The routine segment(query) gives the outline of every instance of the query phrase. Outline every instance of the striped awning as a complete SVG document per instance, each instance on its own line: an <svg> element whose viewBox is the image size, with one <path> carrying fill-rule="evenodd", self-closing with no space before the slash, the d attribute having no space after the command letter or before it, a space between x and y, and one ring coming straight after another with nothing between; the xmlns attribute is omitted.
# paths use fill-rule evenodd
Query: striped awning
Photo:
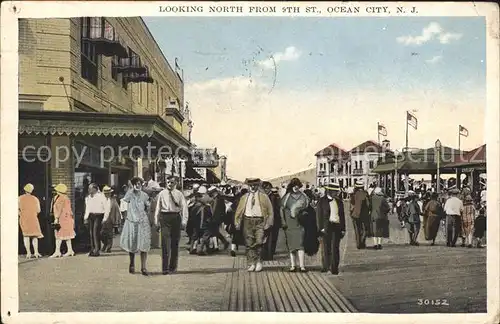
<svg viewBox="0 0 500 324"><path fill-rule="evenodd" d="M191 165L186 165L186 169L185 176L183 179L184 182L205 182L205 180L196 170L195 171Z"/></svg>

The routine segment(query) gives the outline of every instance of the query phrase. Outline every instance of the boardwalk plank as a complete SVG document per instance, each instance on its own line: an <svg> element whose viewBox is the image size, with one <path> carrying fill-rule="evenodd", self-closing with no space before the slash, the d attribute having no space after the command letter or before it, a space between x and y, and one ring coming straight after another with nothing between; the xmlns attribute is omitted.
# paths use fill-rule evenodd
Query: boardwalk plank
<svg viewBox="0 0 500 324"><path fill-rule="evenodd" d="M314 277L311 278L312 275L311 273L306 274L313 280L309 281L315 286L311 288L314 289L319 292L318 293L317 297L321 298L329 304L331 308L333 308L334 312L343 312L342 308L341 308L331 296L328 290L320 284L315 280L314 281Z"/></svg>
<svg viewBox="0 0 500 324"><path fill-rule="evenodd" d="M290 285L295 298L302 312L318 312L315 306L310 304L310 300L304 290L299 281L298 277L302 277L304 275L301 273L291 273L289 275Z"/></svg>
<svg viewBox="0 0 500 324"><path fill-rule="evenodd" d="M279 280L280 280L284 289L284 290L288 297L288 301L289 301L292 308L293 312L299 312L302 310L301 309L296 298L293 293L293 289L294 288L290 287L291 280L290 275L292 274L286 271L281 271L283 272L280 272Z"/></svg>
<svg viewBox="0 0 500 324"><path fill-rule="evenodd" d="M333 308L332 308L328 305L329 304L324 302L322 303L316 294L311 288L313 285L311 282L307 281L307 277L305 276L303 276L298 277L298 278L301 283L303 288L307 293L308 294L311 301L315 306L316 310L319 312L334 312Z"/></svg>
<svg viewBox="0 0 500 324"><path fill-rule="evenodd" d="M320 275L316 273L315 272L314 277L318 278L318 281L323 283L328 287L329 287L332 293L332 296L336 301L344 310L346 312L356 312L356 310L354 306L345 298L335 286L323 276Z"/></svg>
<svg viewBox="0 0 500 324"><path fill-rule="evenodd" d="M244 273L242 269L244 262L243 258L238 258L238 265L239 263L238 270L238 288L237 292L238 298L238 311L244 311L245 309L245 303L244 299L245 293L245 282Z"/></svg>
<svg viewBox="0 0 500 324"><path fill-rule="evenodd" d="M263 311L263 307L261 303L260 298L259 289L263 289L257 283L257 276L260 276L260 273L249 273L249 283L251 288L252 304L252 310L255 311Z"/></svg>
<svg viewBox="0 0 500 324"><path fill-rule="evenodd" d="M266 275L270 289L272 296L272 298L276 306L276 311L283 312L287 311L284 305L284 302L282 298L282 295L279 289L276 281L274 277L275 272L271 272L267 272Z"/></svg>
<svg viewBox="0 0 500 324"><path fill-rule="evenodd" d="M243 275L244 287L244 299L245 311L252 311L252 292L250 282L250 273L246 270L248 269L241 269Z"/></svg>
<svg viewBox="0 0 500 324"><path fill-rule="evenodd" d="M283 285L279 277L282 273L282 270L280 270L276 272L272 271L272 279L273 281L276 285L284 307L286 313L287 312L293 312L293 310L289 299L287 294L286 293Z"/></svg>
<svg viewBox="0 0 500 324"><path fill-rule="evenodd" d="M224 298L223 303L221 309L223 311L230 311L231 309L231 302L233 298L232 293L233 283L235 282L234 278L236 274L237 277L237 271L238 270L234 271L235 267L235 260L233 260L232 269L233 271L229 272L227 276L225 285ZM228 301L230 302L225 302Z"/></svg>

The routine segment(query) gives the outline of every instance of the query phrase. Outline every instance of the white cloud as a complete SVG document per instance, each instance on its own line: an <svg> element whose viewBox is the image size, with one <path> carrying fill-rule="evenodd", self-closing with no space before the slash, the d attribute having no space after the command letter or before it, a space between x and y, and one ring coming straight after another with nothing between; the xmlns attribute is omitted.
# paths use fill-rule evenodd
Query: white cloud
<svg viewBox="0 0 500 324"><path fill-rule="evenodd" d="M438 56L435 56L430 59L426 60L427 63L433 64L438 62L441 61L442 57L441 55L436 55Z"/></svg>
<svg viewBox="0 0 500 324"><path fill-rule="evenodd" d="M186 84L186 97L190 103L194 122L193 141L200 147L217 147L220 153L228 156L228 175L241 180L253 176L268 178L304 169L314 160L314 154L332 141L348 149L369 139L376 140L375 134L376 120L380 120L386 125L392 148L402 147L404 143L404 111L418 108L419 130L410 134L410 146L421 147L432 146L436 138L440 138L442 142L454 146L456 139L453 131L465 112L479 116L467 124L471 134L467 142L472 146L483 143L484 98L477 92L448 95L441 93L439 89L426 91L415 89L410 92L397 93L392 88L386 91L357 89L351 91L344 89L332 89L323 92L312 88L294 92L276 88L269 94L269 84L243 77L237 77ZM435 120L443 121L442 127L436 127ZM352 125L349 121L356 121L356 130Z"/></svg>
<svg viewBox="0 0 500 324"><path fill-rule="evenodd" d="M439 35L439 39L441 44L447 44L451 41L449 40L457 40L461 39L462 35L463 34L453 33L443 33Z"/></svg>
<svg viewBox="0 0 500 324"><path fill-rule="evenodd" d="M301 52L296 48L293 46L291 46L286 48L284 52L278 52L273 54L268 58L264 60L258 62L258 64L262 67L266 69L272 69L277 65L282 61L294 61L298 59L301 55Z"/></svg>
<svg viewBox="0 0 500 324"><path fill-rule="evenodd" d="M452 40L459 40L462 36L462 34L445 32L439 24L435 22L431 22L429 25L423 28L421 35L415 36L408 35L404 36L400 36L396 38L397 42L401 43L407 46L410 45L415 45L419 46L432 40L438 38L441 44L448 44Z"/></svg>

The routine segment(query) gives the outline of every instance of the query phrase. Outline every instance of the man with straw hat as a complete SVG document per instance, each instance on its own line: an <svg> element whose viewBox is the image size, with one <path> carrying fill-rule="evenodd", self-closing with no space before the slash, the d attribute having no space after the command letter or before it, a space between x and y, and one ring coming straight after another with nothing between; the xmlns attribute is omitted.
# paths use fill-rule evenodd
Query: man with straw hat
<svg viewBox="0 0 500 324"><path fill-rule="evenodd" d="M339 272L340 252L340 242L345 234L345 217L343 201L340 195L340 186L338 183L334 183L329 186L325 186L325 195L319 198L317 207L318 227L323 237L322 272L328 272L336 276Z"/></svg>
<svg viewBox="0 0 500 324"><path fill-rule="evenodd" d="M356 241L357 249L362 249L366 248L366 239L368 235L369 231L370 205L370 201L368 193L364 189L364 183L360 181L356 181L355 186L354 192L351 196L350 203L350 215L353 221L355 235Z"/></svg>
<svg viewBox="0 0 500 324"><path fill-rule="evenodd" d="M110 253L113 245L114 223L116 223L116 219L120 219L121 215L118 203L114 197L112 197L113 189L106 185L103 188L103 193L106 199L105 202L105 211L102 223L102 227L100 235L103 243L102 252L106 253Z"/></svg>
<svg viewBox="0 0 500 324"><path fill-rule="evenodd" d="M29 259L33 256L36 258L42 257L38 250L38 239L42 238L44 237L41 231L38 215L41 211L39 199L32 194L34 187L30 182L24 186L24 194L19 197L19 221L23 237L23 242L27 253L25 258ZM30 238L33 246L34 254L31 254Z"/></svg>
<svg viewBox="0 0 500 324"><path fill-rule="evenodd" d="M248 271L254 271L259 272L262 270L261 253L264 236L264 232L272 227L274 219L273 211L273 207L269 198L260 188L261 180L257 178L250 178L245 181L250 188L249 192L244 194L240 199L235 212L235 229L239 230L242 226L246 242L246 250Z"/></svg>

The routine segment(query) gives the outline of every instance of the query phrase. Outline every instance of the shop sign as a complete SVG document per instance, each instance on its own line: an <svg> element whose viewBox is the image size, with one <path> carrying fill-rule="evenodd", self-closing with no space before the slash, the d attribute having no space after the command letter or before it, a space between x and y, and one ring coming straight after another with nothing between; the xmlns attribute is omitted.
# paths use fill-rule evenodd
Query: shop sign
<svg viewBox="0 0 500 324"><path fill-rule="evenodd" d="M204 149L198 148L194 148L192 151L192 165L196 167L217 167L219 164L219 157L217 153L217 148Z"/></svg>

